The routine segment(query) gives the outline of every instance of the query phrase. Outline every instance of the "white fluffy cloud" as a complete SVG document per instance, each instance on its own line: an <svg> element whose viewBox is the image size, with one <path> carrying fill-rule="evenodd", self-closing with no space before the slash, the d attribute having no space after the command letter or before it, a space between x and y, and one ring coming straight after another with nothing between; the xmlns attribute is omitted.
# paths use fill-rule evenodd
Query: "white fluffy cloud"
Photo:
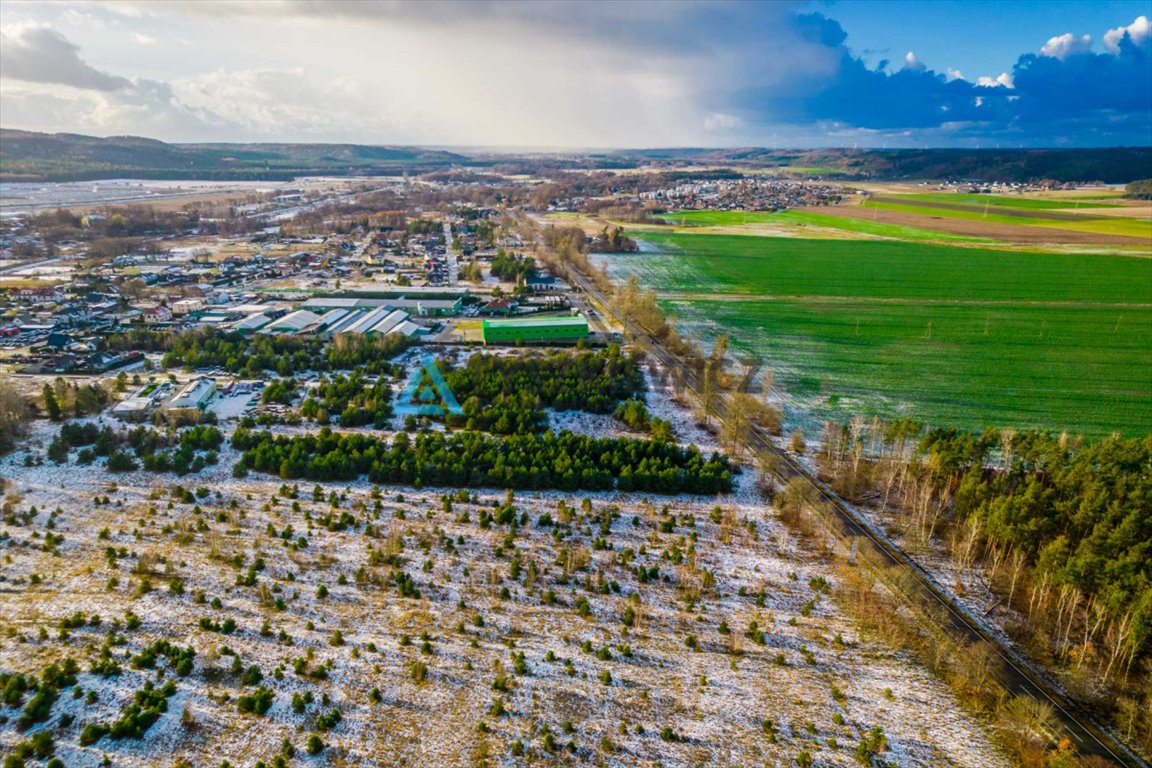
<svg viewBox="0 0 1152 768"><path fill-rule="evenodd" d="M983 87L1004 87L1010 89L1014 88L1014 78L1012 74L1008 72L1004 72L995 78L984 76L979 77L976 84Z"/></svg>
<svg viewBox="0 0 1152 768"><path fill-rule="evenodd" d="M1152 37L1152 23L1147 16L1140 15L1129 26L1122 26L1108 30L1103 37L1104 46L1111 52L1117 55L1120 51L1120 41L1127 35L1134 45L1139 46L1143 45L1145 41Z"/></svg>
<svg viewBox="0 0 1152 768"><path fill-rule="evenodd" d="M914 52L908 51L905 57L904 69L917 72L925 71L926 67L918 58Z"/></svg>
<svg viewBox="0 0 1152 768"><path fill-rule="evenodd" d="M1069 32L1062 35L1050 38L1040 51L1041 55L1057 59L1062 61L1070 55L1088 52L1091 48L1091 36L1086 34L1078 37Z"/></svg>

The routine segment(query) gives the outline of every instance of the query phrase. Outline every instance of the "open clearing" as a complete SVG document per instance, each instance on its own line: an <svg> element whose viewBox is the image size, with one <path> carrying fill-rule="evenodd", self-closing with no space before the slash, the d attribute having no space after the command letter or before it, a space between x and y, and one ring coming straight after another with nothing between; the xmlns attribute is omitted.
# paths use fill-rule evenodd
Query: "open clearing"
<svg viewBox="0 0 1152 768"><path fill-rule="evenodd" d="M811 543L798 540L778 521L745 472L735 493L720 498L604 493L520 493L512 501L522 526L481 523L484 514L509 501L501 490L480 490L446 503L440 492L345 482L289 489L273 476L231 477L237 452L225 444L218 464L179 481L197 497L173 498L174 476L136 472L111 475L99 464L25 467L23 449L0 461L0 473L17 478L6 499L29 520L7 525L0 666L27 672L66 656L83 660L73 696L66 687L50 716L58 756L69 766L97 766L107 753L115 766L170 766L180 758L200 766L270 763L287 738L299 752L292 763L377 766L571 764L616 766L791 765L802 751L828 766L852 767L860 737L880 725L889 742L883 757L902 766L1004 766L981 724L961 711L945 685L902 656L860 634L827 593L840 577ZM103 737L84 747L76 739L86 723L114 720L148 679L176 684L168 709L141 739ZM653 412L669 419L682 439L713 447L665 387L652 392ZM161 658L152 670L130 664L148 645L161 641L197 649L186 676ZM236 701L256 683L241 681L254 665L274 696L264 716L239 713ZM88 668L114 621L120 674L104 678ZM26 445L41 452L59 426L40 421ZM52 510L56 553L34 545ZM61 621L77 613L102 617L60 634ZM313 732L325 745L317 757L304 757L303 746ZM0 729L0 750L10 750L19 735L11 725ZM398 594L397 572L407 573L417 594ZM126 610L138 617L139 627L124 627Z"/></svg>
<svg viewBox="0 0 1152 768"><path fill-rule="evenodd" d="M1096 434L1112 432L1145 433L1152 424L1152 261L1140 258L998 251L919 243L831 241L644 232L642 238L658 250L606 257L615 278L636 274L643 286L656 290L689 331L707 338L728 331L736 349L758 353L775 369L777 385L804 410L817 416L861 412L912 416L934 423L971 427L1041 427Z"/></svg>

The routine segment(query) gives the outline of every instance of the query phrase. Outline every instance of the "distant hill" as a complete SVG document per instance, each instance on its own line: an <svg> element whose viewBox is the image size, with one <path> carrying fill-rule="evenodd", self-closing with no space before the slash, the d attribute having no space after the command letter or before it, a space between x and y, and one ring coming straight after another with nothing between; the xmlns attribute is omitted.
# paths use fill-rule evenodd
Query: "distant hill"
<svg viewBox="0 0 1152 768"><path fill-rule="evenodd" d="M369 146L346 144L173 144L146 138L129 136L102 138L73 134L49 134L0 128L0 181L62 181L120 177L167 179L276 180L305 175L352 175L377 173L424 172L469 162L467 157L449 152L411 147Z"/></svg>
<svg viewBox="0 0 1152 768"><path fill-rule="evenodd" d="M953 179L1018 182L1042 180L1121 183L1152 177L1152 147L1128 148L988 150L948 149L894 150L773 150L761 148L688 148L520 154L485 151L467 154L416 147L376 146L350 144L232 143L179 144L132 136L100 138L74 134L49 134L0 128L0 181L63 181L123 177L163 179L281 180L304 175L362 175L443 171L453 166L500 166L530 172L548 169L706 166L710 168L755 169L773 168L815 178L858 180Z"/></svg>
<svg viewBox="0 0 1152 768"><path fill-rule="evenodd" d="M919 179L977 179L985 181L1026 182L1048 179L1061 182L1088 181L1123 183L1152 176L1152 147L1130 148L1036 149L928 149L870 150L830 149L806 150L772 150L755 148L630 150L614 153L615 157L668 163L689 162L699 165L762 168L773 167L801 169L801 173L828 178L883 180Z"/></svg>

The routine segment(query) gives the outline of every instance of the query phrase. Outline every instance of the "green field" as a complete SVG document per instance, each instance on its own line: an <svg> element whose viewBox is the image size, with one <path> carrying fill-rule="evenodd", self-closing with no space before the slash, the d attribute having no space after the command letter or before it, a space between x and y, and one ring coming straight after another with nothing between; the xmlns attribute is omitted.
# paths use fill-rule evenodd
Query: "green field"
<svg viewBox="0 0 1152 768"><path fill-rule="evenodd" d="M909 415L934 423L976 428L987 426L1040 427L1090 434L1152 432L1152 260L1126 257L1007 252L916 243L657 233L639 235L658 250L607 257L615 277L636 274L644 286L657 290L686 331L706 338L729 331L735 350L759 353L775 369L778 386L795 401L796 409L817 417L872 413L888 416Z"/></svg>
<svg viewBox="0 0 1152 768"><path fill-rule="evenodd" d="M964 243L995 243L992 239L965 236L910 227L802 211L784 211L775 213L732 211L688 211L664 216L668 222L683 227L727 227L751 224L763 224L800 227L810 226L881 237L914 241L934 241Z"/></svg>

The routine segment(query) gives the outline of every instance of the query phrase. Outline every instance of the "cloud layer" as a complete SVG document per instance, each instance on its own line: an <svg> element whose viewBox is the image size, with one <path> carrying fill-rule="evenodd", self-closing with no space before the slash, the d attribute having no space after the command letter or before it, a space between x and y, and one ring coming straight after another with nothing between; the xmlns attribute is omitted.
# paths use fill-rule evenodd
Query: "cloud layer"
<svg viewBox="0 0 1152 768"><path fill-rule="evenodd" d="M797 17L797 26L811 40L836 53L836 70L800 78L789 94L778 89L750 90L740 95L743 110L758 122L784 121L795 124L830 123L850 132L877 131L897 136L902 132L940 137L944 132L982 136L989 141L1018 141L1026 143L1086 143L1147 144L1152 131L1152 42L1147 19L1141 16L1131 25L1109 31L1106 36L1107 53L1093 53L1091 36L1066 34L1053 37L1038 52L1021 55L1010 72L969 82L953 73L930 70L910 51L898 69L884 62L872 69L846 45L848 36L838 23L819 14Z"/></svg>
<svg viewBox="0 0 1152 768"><path fill-rule="evenodd" d="M27 25L13 28L10 32L0 32L0 71L3 77L31 82L67 85L75 88L102 91L116 91L131 87L130 80L101 72L88 65L79 57L79 47L69 41L60 33L46 26Z"/></svg>
<svg viewBox="0 0 1152 768"><path fill-rule="evenodd" d="M613 2L592 6L567 0L539 3L476 0L427 3L293 0L121 3L46 5L3 2L7 21L0 50L0 116L4 126L107 134L133 133L175 140L255 140L543 146L772 145L961 145L1001 143L1032 145L1147 144L1152 133L1152 26L1145 15L1102 28L1100 52L1089 33L1056 29L1037 36L1034 50L982 73L970 78L914 48L892 63L868 64L838 21L790 2Z"/></svg>

